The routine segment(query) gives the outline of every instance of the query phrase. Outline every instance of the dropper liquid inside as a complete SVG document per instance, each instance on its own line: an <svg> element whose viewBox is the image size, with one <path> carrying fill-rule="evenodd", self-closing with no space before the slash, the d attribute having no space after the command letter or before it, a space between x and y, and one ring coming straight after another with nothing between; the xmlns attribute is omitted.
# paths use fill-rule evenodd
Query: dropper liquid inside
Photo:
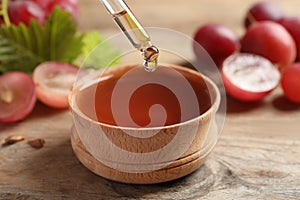
<svg viewBox="0 0 300 200"><path fill-rule="evenodd" d="M143 57L144 62L143 63L144 67L147 72L154 72L158 65L158 61L159 51L151 42L150 38L147 33L135 17L131 11L123 0L102 0L103 5L107 8L108 11L112 16L114 20L119 27L126 36L130 42L136 49L140 51Z"/></svg>

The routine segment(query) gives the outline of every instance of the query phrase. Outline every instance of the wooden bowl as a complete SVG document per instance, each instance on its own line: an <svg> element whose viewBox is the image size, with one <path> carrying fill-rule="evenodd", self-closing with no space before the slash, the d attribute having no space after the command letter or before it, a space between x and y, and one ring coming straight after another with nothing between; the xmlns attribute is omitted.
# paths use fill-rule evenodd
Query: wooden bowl
<svg viewBox="0 0 300 200"><path fill-rule="evenodd" d="M93 172L105 178L119 182L135 184L150 184L164 182L179 178L191 173L201 166L217 142L218 136L218 132L215 125L215 115L218 109L220 102L220 94L218 89L214 83L209 79L192 70L178 66L170 65L169 67L187 72L195 76L200 76L204 79L211 94L212 101L212 105L206 112L195 118L181 123L162 127L138 128L124 127L120 127L101 123L84 114L79 108L76 102L76 88L73 89L69 97L69 101L74 120L74 125L72 129L71 136L72 147L79 160L89 169ZM128 66L116 66L112 71L128 68Z"/></svg>

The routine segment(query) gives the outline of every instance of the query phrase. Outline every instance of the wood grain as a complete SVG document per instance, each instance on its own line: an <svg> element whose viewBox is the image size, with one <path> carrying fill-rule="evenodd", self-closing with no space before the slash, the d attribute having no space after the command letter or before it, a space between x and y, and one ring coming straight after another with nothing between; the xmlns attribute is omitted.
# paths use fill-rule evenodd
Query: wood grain
<svg viewBox="0 0 300 200"><path fill-rule="evenodd" d="M125 199L222 199L298 199L300 194L300 163L299 159L300 153L300 140L291 139L287 137L278 140L275 133L273 137L254 137L246 130L237 131L232 135L230 130L234 130L234 123L227 122L225 129L229 131L224 133L212 154L202 167L193 174L178 180L161 184L145 186L121 184L98 177L85 168L77 159L72 151L69 137L70 135L71 120L69 112L55 112L39 104L29 119L17 125L7 126L2 130L1 138L14 134L23 135L27 138L43 137L46 141L45 147L39 150L31 148L25 141L8 147L0 147L0 199L114 199L118 198ZM264 107L259 107L255 109L263 112ZM233 116L229 115L227 119L234 120ZM282 122L288 122L287 118Z"/></svg>
<svg viewBox="0 0 300 200"><path fill-rule="evenodd" d="M0 124L0 141L11 135L20 135L25 136L26 140L11 146L0 147L0 199L125 199L271 199L300 199L300 106L288 102L282 95L282 90L278 89L261 103L251 104L243 104L228 97L228 111L225 126L221 137L215 149L201 168L192 174L178 180L161 184L151 185L128 185L107 180L92 173L81 164L75 156L72 150L70 140L70 132L72 124L72 119L69 112L50 109L38 103L33 113L25 120L19 123L8 125ZM169 28L192 35L197 25L209 21L220 22L230 27L238 33L242 33L243 30L240 25L245 10L254 0L247 0L243 1L233 0L224 1L218 0L202 0L177 1L166 0L140 1L128 0L128 3L145 26L157 26ZM105 35L110 35L119 32L96 0L80 0L82 17L79 22L81 29L98 29ZM276 0L288 14L297 14L300 6L300 1L290 0ZM44 138L46 142L42 149L34 149L27 144L28 139Z"/></svg>

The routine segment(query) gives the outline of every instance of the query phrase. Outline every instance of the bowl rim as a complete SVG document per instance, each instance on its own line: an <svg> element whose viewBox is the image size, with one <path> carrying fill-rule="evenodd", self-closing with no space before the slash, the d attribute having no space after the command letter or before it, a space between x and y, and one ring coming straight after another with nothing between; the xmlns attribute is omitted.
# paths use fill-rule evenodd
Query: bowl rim
<svg viewBox="0 0 300 200"><path fill-rule="evenodd" d="M202 119L207 119L210 115L211 113L215 114L217 111L220 105L221 101L221 95L219 90L217 86L211 79L199 72L189 68L183 66L172 64L161 64L162 66L169 67L190 73L197 76L201 76L204 80L210 92L210 94L212 90L214 93L213 98L214 96L214 100L212 104L207 111L198 116L183 122L181 122L165 126L145 127L134 127L120 126L108 124L101 122L96 121L92 119L82 112L78 107L74 99L75 95L74 93L75 87L72 87L72 88L68 96L69 109L73 112L75 112L77 115L94 124L94 125L101 126L109 128L125 130L130 131L149 131L166 129L180 127L178 126L182 126L198 121ZM115 69L118 68L122 68L130 66L131 67L137 66L137 64L128 64L124 65L118 65L110 67ZM212 97L212 94L209 95ZM73 116L74 118L74 113Z"/></svg>

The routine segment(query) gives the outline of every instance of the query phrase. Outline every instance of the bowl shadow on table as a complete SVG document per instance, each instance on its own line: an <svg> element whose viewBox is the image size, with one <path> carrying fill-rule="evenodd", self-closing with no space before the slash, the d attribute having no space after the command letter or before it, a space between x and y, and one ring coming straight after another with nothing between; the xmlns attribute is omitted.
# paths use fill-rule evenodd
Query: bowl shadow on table
<svg viewBox="0 0 300 200"><path fill-rule="evenodd" d="M197 187L197 196L203 196L207 194L210 190L214 183L214 176L210 168L204 163L199 169L192 173L181 178L175 180L162 183L146 185L133 185L115 182L111 181L111 186L116 193L124 197L143 198L151 198L155 199L159 197L164 198L170 198L172 199L177 196L177 199L180 195L182 197L187 196L191 196L195 195L191 191Z"/></svg>
<svg viewBox="0 0 300 200"><path fill-rule="evenodd" d="M191 174L176 180L158 184L144 185L136 185L120 183L108 180L93 173L83 166L76 157L72 150L70 140L66 139L57 143L54 141L50 141L47 148L47 142L45 147L39 150L33 152L31 156L23 164L25 169L28 169L27 173L31 176L28 181L28 190L35 186L41 190L39 191L46 191L45 195L51 195L44 198L55 197L65 197L75 199L96 199L100 197L107 198L129 197L134 198L156 198L160 195L165 195L166 198L171 193L177 193L177 195L183 192L187 192L188 189L196 185L200 185L197 194L205 195L213 185L214 180L212 171L205 163L196 171Z"/></svg>

